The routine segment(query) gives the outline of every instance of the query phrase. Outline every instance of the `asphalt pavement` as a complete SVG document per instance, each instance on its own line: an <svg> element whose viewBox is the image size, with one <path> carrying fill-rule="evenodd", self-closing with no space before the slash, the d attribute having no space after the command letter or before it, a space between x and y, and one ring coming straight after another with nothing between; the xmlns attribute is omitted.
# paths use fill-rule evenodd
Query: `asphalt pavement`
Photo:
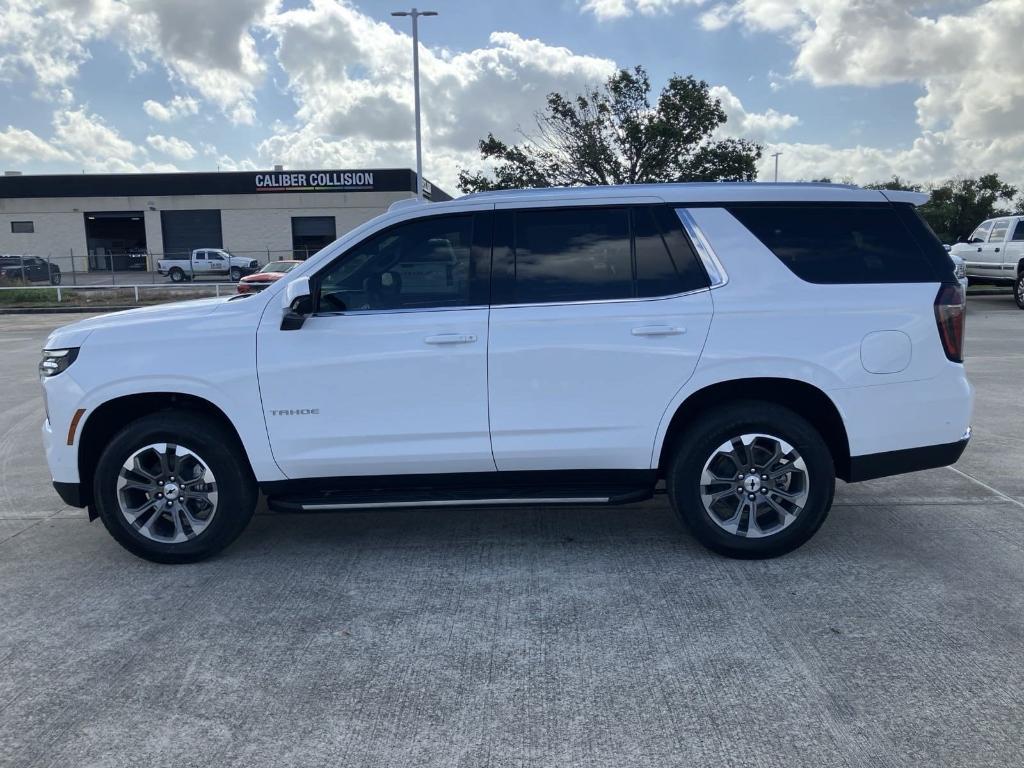
<svg viewBox="0 0 1024 768"><path fill-rule="evenodd" d="M131 557L81 511L63 507L51 487L38 436L44 413L34 371L45 335L69 316L0 316L0 766L577 766L1021 766L1024 760L1024 315L1006 297L971 297L967 333L968 369L978 393L974 439L957 467L839 487L830 518L812 541L788 557L762 562L730 561L707 552L676 526L664 498L626 507L276 515L262 509L238 542L217 559L187 567L158 566Z"/></svg>

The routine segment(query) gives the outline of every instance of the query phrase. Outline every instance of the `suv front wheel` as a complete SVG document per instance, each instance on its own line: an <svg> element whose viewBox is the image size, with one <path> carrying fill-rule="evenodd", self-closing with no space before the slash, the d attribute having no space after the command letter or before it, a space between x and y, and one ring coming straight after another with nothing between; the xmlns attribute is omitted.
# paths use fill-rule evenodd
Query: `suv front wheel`
<svg viewBox="0 0 1024 768"><path fill-rule="evenodd" d="M100 457L94 475L94 496L98 514L113 537L135 555L158 563L192 563L215 554L235 540L251 519L257 499L256 484L237 440L219 424L198 414L161 412L133 421L114 437Z"/></svg>
<svg viewBox="0 0 1024 768"><path fill-rule="evenodd" d="M1014 284L1014 298L1017 305L1020 309L1024 309L1024 268L1019 268L1016 280Z"/></svg>
<svg viewBox="0 0 1024 768"><path fill-rule="evenodd" d="M832 504L835 480L833 458L824 440L814 427L793 411L771 403L748 401L717 409L699 418L680 440L666 477L669 497L678 516L702 544L723 555L739 558L767 558L786 554L806 542L824 522Z"/></svg>

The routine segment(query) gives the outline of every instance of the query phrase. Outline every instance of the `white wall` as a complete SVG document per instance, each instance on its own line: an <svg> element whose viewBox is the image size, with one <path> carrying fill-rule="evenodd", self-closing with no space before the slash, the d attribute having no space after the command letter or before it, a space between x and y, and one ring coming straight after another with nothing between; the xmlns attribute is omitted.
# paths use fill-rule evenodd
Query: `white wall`
<svg viewBox="0 0 1024 768"><path fill-rule="evenodd" d="M291 217L296 216L335 216L336 234L341 236L356 225L384 212L391 203L414 196L412 192L324 192L320 193L269 193L263 194L176 196L0 199L0 252L51 257L65 270L70 270L69 249L75 250L75 269L83 271L87 269L84 213L89 212L114 211L144 211L147 245L150 253L163 253L160 210L221 209L223 247L236 252L252 252L262 262L266 261L266 250L271 250L271 258L284 258L292 247ZM33 221L35 232L30 234L12 234L10 221ZM264 252L261 258L254 252Z"/></svg>

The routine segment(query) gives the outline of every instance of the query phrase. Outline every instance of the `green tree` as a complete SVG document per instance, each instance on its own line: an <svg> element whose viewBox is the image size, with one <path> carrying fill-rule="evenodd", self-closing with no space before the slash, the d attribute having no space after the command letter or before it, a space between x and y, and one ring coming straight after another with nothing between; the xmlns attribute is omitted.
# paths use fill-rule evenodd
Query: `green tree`
<svg viewBox="0 0 1024 768"><path fill-rule="evenodd" d="M458 186L464 192L514 188L686 181L748 181L756 178L756 165L762 154L762 146L744 139L716 139L713 134L727 119L719 100L711 97L707 83L688 76L672 76L662 90L654 106L650 101L650 81L643 67L617 71L604 84L573 97L551 92L545 109L535 115L537 132L512 145L490 134L478 143L482 159L494 163L493 176L481 171L460 170Z"/></svg>
<svg viewBox="0 0 1024 768"><path fill-rule="evenodd" d="M888 181L864 185L866 189L897 191L909 191L918 192L922 191L921 185L912 183L895 175Z"/></svg>
<svg viewBox="0 0 1024 768"><path fill-rule="evenodd" d="M1018 191L1015 187L1000 180L997 174L993 173L976 178L957 177L939 186L932 187L930 200L918 210L943 242L951 243L966 238L981 222L989 218L1010 213ZM1018 211L1022 204L1017 204Z"/></svg>

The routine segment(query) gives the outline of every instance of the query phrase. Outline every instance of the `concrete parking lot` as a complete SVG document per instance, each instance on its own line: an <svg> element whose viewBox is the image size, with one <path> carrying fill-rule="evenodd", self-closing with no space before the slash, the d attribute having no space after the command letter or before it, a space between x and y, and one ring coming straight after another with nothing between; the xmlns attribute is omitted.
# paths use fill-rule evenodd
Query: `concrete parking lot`
<svg viewBox="0 0 1024 768"><path fill-rule="evenodd" d="M216 560L188 567L158 566L132 558L81 511L64 508L50 485L37 433L44 414L35 379L38 352L49 330L74 316L0 316L0 766L615 766L1021 766L1024 762L1024 316L1005 296L970 300L967 350L978 397L974 439L958 467L840 487L831 517L811 543L785 558L762 562L733 562L708 553L677 527L663 497L641 505L613 508L384 512L318 516L259 513L239 542Z"/></svg>

